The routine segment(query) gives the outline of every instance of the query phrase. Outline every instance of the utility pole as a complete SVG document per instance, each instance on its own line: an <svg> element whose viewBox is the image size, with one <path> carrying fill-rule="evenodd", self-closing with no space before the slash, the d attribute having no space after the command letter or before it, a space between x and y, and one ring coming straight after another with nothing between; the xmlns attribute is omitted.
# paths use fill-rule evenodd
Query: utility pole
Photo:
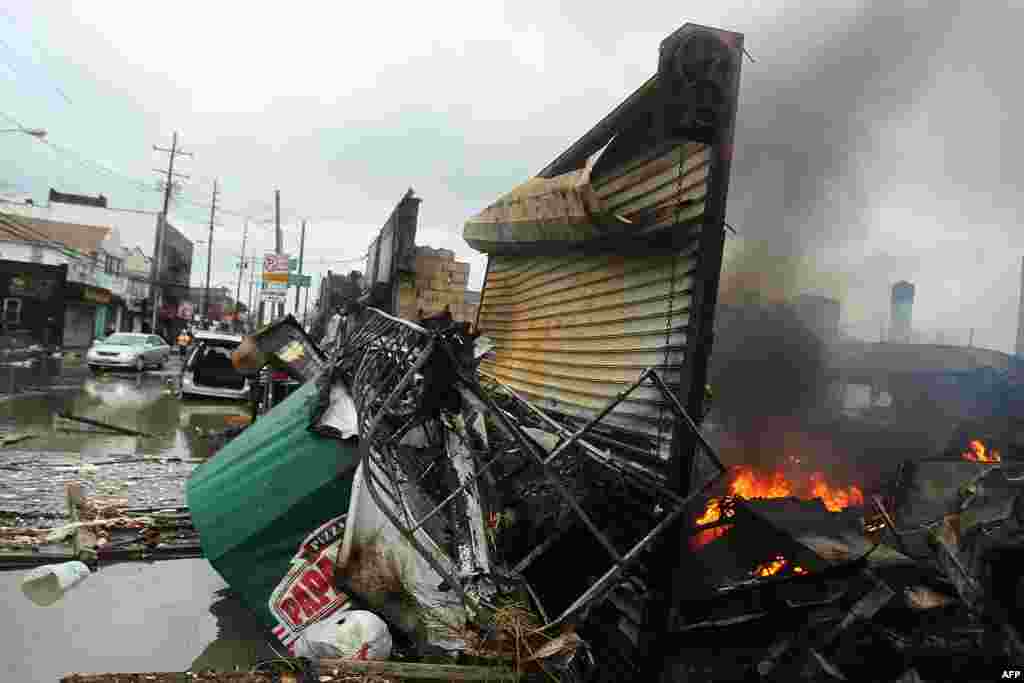
<svg viewBox="0 0 1024 683"><path fill-rule="evenodd" d="M306 222L304 219L302 223L300 241L300 248L298 266L298 274L300 282L303 274L303 268L304 246L306 231ZM297 314L299 309L301 296L301 286L296 286L296 295L294 311L297 316Z"/></svg>
<svg viewBox="0 0 1024 683"><path fill-rule="evenodd" d="M207 268L204 297L204 317L209 322L210 288L210 284L212 261L212 251L213 235L215 215L218 191L218 184L215 178L212 197L209 230Z"/></svg>
<svg viewBox="0 0 1024 683"><path fill-rule="evenodd" d="M174 163L177 155L192 157L191 153L182 152L178 147L178 134L174 132L172 138L172 145L169 149L153 146L153 150L169 153L169 161L165 182L163 208L158 220L156 232L155 251L153 255L149 298L152 306L151 319L151 331L156 334L158 312L161 296L157 284L162 274L164 245L166 232L167 216L174 177L178 176L187 180L188 176L174 173ZM165 173L163 170L154 169L159 173Z"/></svg>
<svg viewBox="0 0 1024 683"><path fill-rule="evenodd" d="M257 263L255 256L251 261L250 270L249 292L248 299L248 314L251 321L253 318L253 308L254 304L253 299L253 293L255 278L256 267Z"/></svg>
<svg viewBox="0 0 1024 683"><path fill-rule="evenodd" d="M309 326L308 325L309 297L310 291L310 287L307 285L305 288L306 291L305 296L305 305L303 319L303 327Z"/></svg>
<svg viewBox="0 0 1024 683"><path fill-rule="evenodd" d="M241 301L240 296L243 276L247 263L245 252L247 239L248 225L248 220L246 217L244 226L243 239L239 267L238 282L236 290L236 317L238 312L238 305Z"/></svg>
<svg viewBox="0 0 1024 683"><path fill-rule="evenodd" d="M282 234L280 224L280 191L275 189L275 253L280 256L283 252L282 241ZM284 313L284 302L281 302L276 305L276 317L283 317Z"/></svg>

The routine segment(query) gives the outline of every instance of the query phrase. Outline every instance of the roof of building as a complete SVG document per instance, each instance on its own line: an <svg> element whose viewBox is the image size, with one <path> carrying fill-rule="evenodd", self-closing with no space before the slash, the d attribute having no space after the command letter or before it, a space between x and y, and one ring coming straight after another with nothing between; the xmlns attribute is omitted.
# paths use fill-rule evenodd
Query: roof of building
<svg viewBox="0 0 1024 683"><path fill-rule="evenodd" d="M63 193L51 188L49 191L49 201L54 202L70 204L75 204L100 208L107 208L107 198L101 194L95 197L70 193Z"/></svg>
<svg viewBox="0 0 1024 683"><path fill-rule="evenodd" d="M32 241L40 240L57 242L83 253L90 254L99 251L104 240L111 234L112 228L108 227L60 222L9 214L0 214L0 235L13 239Z"/></svg>

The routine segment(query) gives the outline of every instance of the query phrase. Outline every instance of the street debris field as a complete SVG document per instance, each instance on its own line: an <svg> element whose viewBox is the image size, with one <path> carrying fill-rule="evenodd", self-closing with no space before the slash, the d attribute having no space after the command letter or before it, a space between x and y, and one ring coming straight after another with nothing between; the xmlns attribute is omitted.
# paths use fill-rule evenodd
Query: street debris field
<svg viewBox="0 0 1024 683"><path fill-rule="evenodd" d="M137 553L202 553L280 637L283 656L250 672L190 674L192 680L533 680L600 681L639 680L650 657L662 657L673 680L890 681L992 680L1024 659L1021 641L1020 572L1024 465L1003 457L998 448L973 439L962 451L906 463L880 491L830 485L816 475L798 483L780 475L759 476L752 467L725 467L655 371L644 372L635 386L658 390L692 433L697 448L693 491L685 497L672 493L657 450L601 423L617 405L585 423L544 409L476 370L489 344L451 320L404 321L368 307L350 318L348 330L325 352L326 362L299 392L237 435L191 477L187 508L133 509L114 497L85 496L73 482L64 488L78 525L49 535L73 533L78 555L94 566L126 540ZM285 548L281 561L254 547L219 548L210 522L233 524L231 508L206 496L223 476L253 480L240 463L267 458L248 450L247 439L261 439L261 423L300 452L310 443L336 450L341 458L328 475L309 469L308 477L347 478L350 503L338 508L338 489L318 498L326 482L317 480L299 507L324 517L297 519L295 555ZM682 535L671 585L660 584L656 565L675 532ZM179 674L76 674L65 681L179 680ZM342 638L347 619L366 614L380 625L377 637ZM256 556L280 567L265 586L244 582ZM650 622L654 601L672 601L669 628ZM295 431L281 425L287 412L299 416ZM291 361L303 355L289 342ZM275 517L267 528L285 529Z"/></svg>
<svg viewBox="0 0 1024 683"><path fill-rule="evenodd" d="M96 373L68 398L44 388L52 364L11 358L0 440L0 569L19 569L18 586L28 602L67 619L80 584L115 583L113 564L135 562L143 590L160 594L154 562L201 557L224 584L209 611L223 627L237 603L270 654L221 672L212 642L186 672L68 672L61 681L88 683L127 681L537 681L608 683L621 681L910 682L1013 680L1024 663L1024 463L1018 443L989 425L957 433L946 447L862 454L856 445L828 443L830 425L877 431L873 423L836 417L815 433L804 429L840 404L828 391L840 380L868 381L869 406L890 376L859 356L836 369L826 362L822 335L760 306L753 295L727 329L715 327L726 234L725 209L744 51L742 35L688 23L659 43L655 74L536 176L520 184L466 222L463 238L488 257L481 290L471 305L465 291L469 267L447 250L420 250L414 242L420 199L409 188L366 253L366 276L348 279L344 297L322 297L318 335L282 311L292 270L280 244L265 260L263 304L277 304L277 318L241 340L183 329L181 351L191 350L177 376L147 372L177 361L157 334L133 352L98 349L85 354ZM177 137L174 133L159 232L165 236ZM110 625L133 625L131 599L111 607ZM711 415L709 405L721 387L738 410ZM113 379L102 366L136 370ZM200 616L193 609L180 620L192 629ZM239 402L231 409L209 403L211 397ZM206 259L212 261L213 208ZM42 392L18 399L18 386Z"/></svg>

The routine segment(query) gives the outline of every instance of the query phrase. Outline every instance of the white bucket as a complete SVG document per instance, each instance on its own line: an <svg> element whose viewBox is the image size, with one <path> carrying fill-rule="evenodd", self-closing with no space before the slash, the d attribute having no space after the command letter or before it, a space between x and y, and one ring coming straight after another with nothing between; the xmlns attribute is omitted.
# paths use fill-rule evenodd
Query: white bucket
<svg viewBox="0 0 1024 683"><path fill-rule="evenodd" d="M35 604L41 606L48 606L57 602L65 593L85 579L90 573L89 568L83 563L79 561L71 561L59 564L38 567L29 572L22 581L22 591Z"/></svg>

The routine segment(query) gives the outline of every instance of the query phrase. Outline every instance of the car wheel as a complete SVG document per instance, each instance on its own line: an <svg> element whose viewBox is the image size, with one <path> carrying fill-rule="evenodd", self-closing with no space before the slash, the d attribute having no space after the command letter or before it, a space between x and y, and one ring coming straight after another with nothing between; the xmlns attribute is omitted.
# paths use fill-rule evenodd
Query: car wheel
<svg viewBox="0 0 1024 683"><path fill-rule="evenodd" d="M99 367L94 365L89 365L89 370L94 374L99 374L101 371Z"/></svg>
<svg viewBox="0 0 1024 683"><path fill-rule="evenodd" d="M145 362L142 356L136 358L135 367L136 371L142 373L145 369Z"/></svg>

